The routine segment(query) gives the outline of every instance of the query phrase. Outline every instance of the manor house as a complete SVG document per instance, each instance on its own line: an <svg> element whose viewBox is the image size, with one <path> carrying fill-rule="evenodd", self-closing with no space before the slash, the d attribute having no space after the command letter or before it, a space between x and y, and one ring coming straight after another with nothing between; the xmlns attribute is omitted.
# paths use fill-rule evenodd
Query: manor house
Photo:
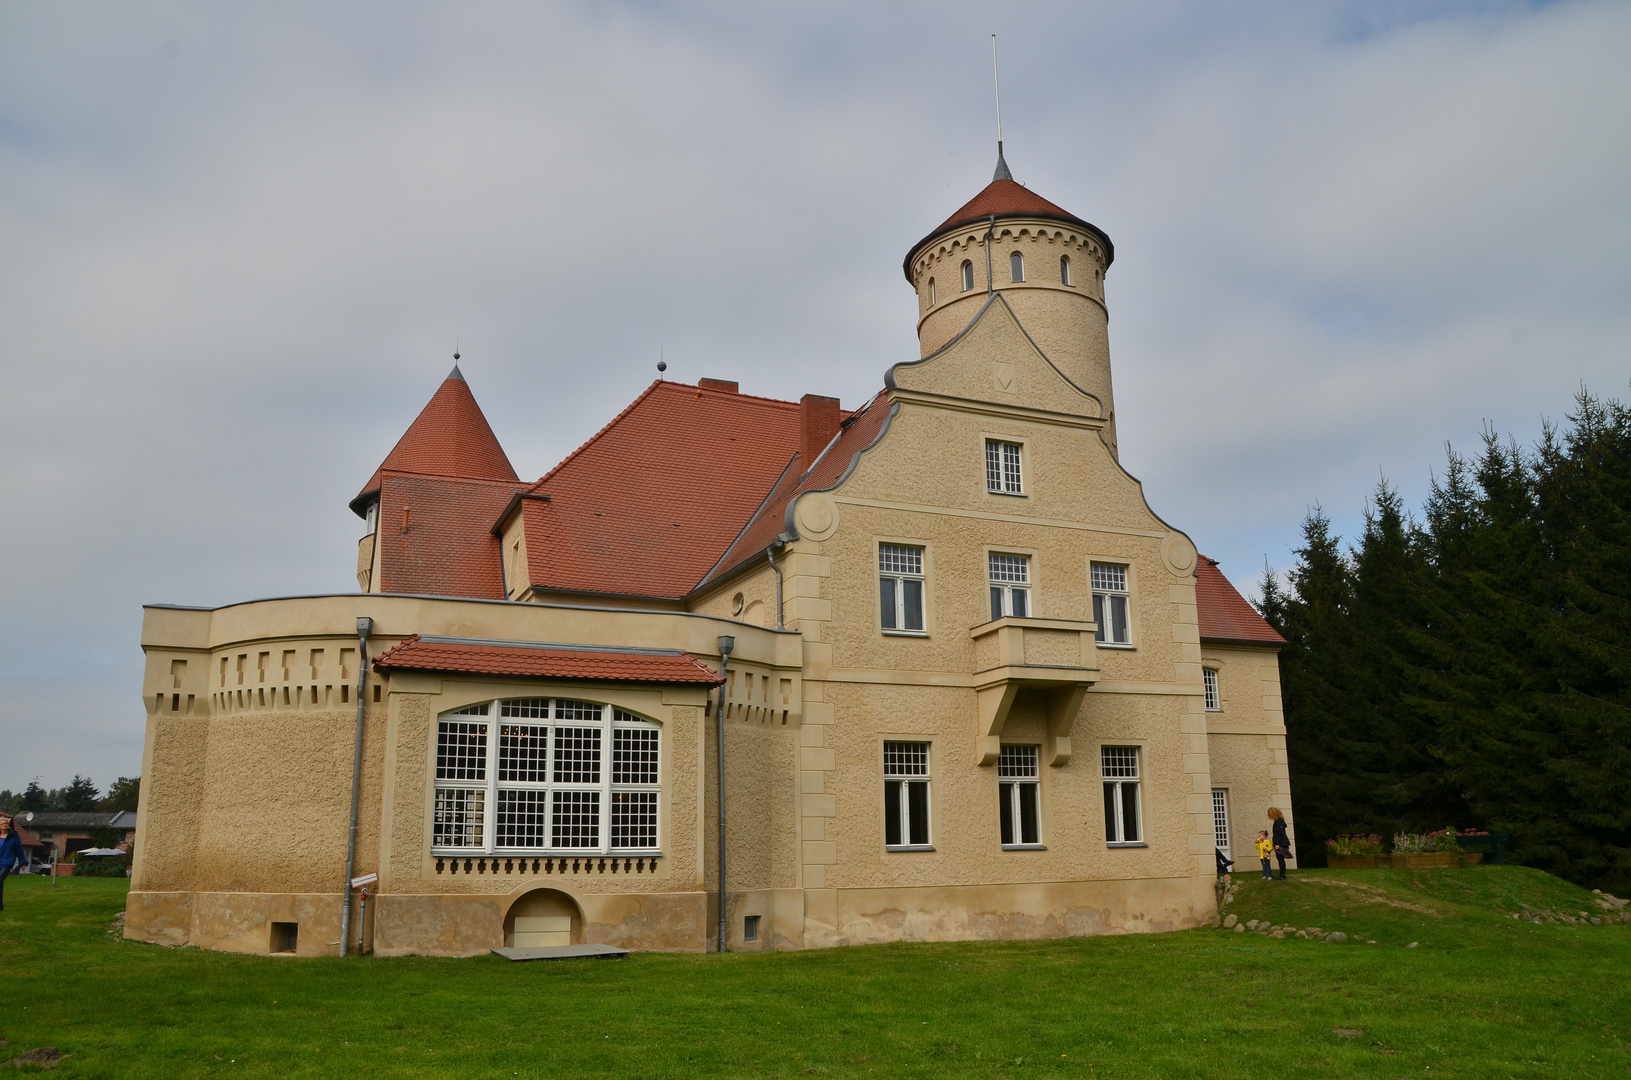
<svg viewBox="0 0 1631 1080"><path fill-rule="evenodd" d="M1000 155L995 180L907 251L903 274L916 295L920 356L889 367L877 395L853 408L813 392L794 402L753 396L727 380L657 381L541 480L521 480L456 366L350 504L366 526L356 554L359 592L259 600L216 608L146 607L144 780L126 934L137 939L234 951L339 952L358 726L361 742L354 875L378 875L348 912L352 950L449 955L573 944L680 950L730 949L794 949L874 942L1129 933L1197 926L1213 917L1215 850L1249 861L1269 804L1291 813L1277 655L1284 643L1181 530L1157 515L1118 459L1104 288L1115 250L1105 232L1013 181Z"/></svg>

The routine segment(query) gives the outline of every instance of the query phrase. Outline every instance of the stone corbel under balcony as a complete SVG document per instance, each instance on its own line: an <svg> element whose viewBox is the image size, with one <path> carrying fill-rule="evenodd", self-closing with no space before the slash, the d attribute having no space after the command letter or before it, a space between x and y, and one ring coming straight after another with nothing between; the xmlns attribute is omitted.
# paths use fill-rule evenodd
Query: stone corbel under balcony
<svg viewBox="0 0 1631 1080"><path fill-rule="evenodd" d="M1097 625L1091 621L1004 617L975 627L970 632L975 644L976 668L974 681L977 697L976 762L982 766L994 765L999 757L1002 730L1020 690L1034 690L1045 694L1047 702L1047 741L1042 753L1050 765L1061 766L1069 761L1071 730L1088 688L1099 678L1094 637Z"/></svg>

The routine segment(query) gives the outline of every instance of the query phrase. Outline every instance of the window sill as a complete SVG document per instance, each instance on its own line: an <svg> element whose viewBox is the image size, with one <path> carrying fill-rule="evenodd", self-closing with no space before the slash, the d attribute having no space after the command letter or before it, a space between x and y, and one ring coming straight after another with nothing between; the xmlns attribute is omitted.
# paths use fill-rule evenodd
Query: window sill
<svg viewBox="0 0 1631 1080"><path fill-rule="evenodd" d="M1102 649L1111 649L1129 651L1135 650L1136 646L1130 643L1095 642L1096 647Z"/></svg>
<svg viewBox="0 0 1631 1080"><path fill-rule="evenodd" d="M1148 848L1147 842L1108 842L1106 847L1114 849L1135 848Z"/></svg>
<svg viewBox="0 0 1631 1080"><path fill-rule="evenodd" d="M899 853L932 852L936 850L932 845L886 845L885 849L887 853Z"/></svg>
<svg viewBox="0 0 1631 1080"><path fill-rule="evenodd" d="M430 851L431 858L536 859L606 858L663 858L663 852L658 849L618 849L611 851L592 849L554 850L549 851L541 850L498 849L494 850L465 848L455 849L434 849Z"/></svg>
<svg viewBox="0 0 1631 1080"><path fill-rule="evenodd" d="M881 629L880 633L884 636L895 637L920 638L925 639L929 637L928 631L903 630Z"/></svg>
<svg viewBox="0 0 1631 1080"><path fill-rule="evenodd" d="M1220 708L1213 708L1204 710L1209 714L1220 714L1224 712L1224 710Z"/></svg>
<svg viewBox="0 0 1631 1080"><path fill-rule="evenodd" d="M1039 844L1004 844L1000 847L1005 851L1047 851L1047 846Z"/></svg>
<svg viewBox="0 0 1631 1080"><path fill-rule="evenodd" d="M987 493L993 495L1015 498L1024 498L1028 497L1026 492L1010 492L994 491L988 488Z"/></svg>

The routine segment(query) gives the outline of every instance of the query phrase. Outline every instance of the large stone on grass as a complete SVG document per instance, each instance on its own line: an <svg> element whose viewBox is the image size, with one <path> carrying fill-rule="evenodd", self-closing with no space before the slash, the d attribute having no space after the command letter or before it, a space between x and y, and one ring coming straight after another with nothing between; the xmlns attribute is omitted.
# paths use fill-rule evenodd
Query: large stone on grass
<svg viewBox="0 0 1631 1080"><path fill-rule="evenodd" d="M1222 924L1225 929L1234 929L1239 922L1238 916L1232 913L1223 918Z"/></svg>
<svg viewBox="0 0 1631 1080"><path fill-rule="evenodd" d="M1338 931L1333 931L1324 939L1329 943L1344 943L1348 941L1348 937L1344 932Z"/></svg>

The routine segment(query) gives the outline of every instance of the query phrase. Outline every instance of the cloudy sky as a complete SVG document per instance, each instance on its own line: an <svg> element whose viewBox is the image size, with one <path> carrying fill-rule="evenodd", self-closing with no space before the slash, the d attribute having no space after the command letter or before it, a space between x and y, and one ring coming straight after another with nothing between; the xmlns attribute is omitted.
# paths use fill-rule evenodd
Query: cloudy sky
<svg viewBox="0 0 1631 1080"><path fill-rule="evenodd" d="M1285 568L1306 508L1320 501L1349 536L1381 474L1418 502L1446 441L1471 449L1485 420L1527 442L1581 385L1625 395L1631 355L1631 5L1483 3L571 4L48 4L0 0L0 788L136 773L142 744L140 621L143 602L211 605L268 595L352 590L357 523L345 506L446 373L456 341L471 385L521 474L538 476L649 383L661 350L672 378L727 377L762 395L837 394L850 406L872 394L889 363L915 356L914 299L898 268L907 248L988 181L994 157L988 34L1002 34L1005 145L1017 179L1108 231L1118 255L1107 281L1122 455L1153 503L1248 589L1265 562Z"/></svg>

